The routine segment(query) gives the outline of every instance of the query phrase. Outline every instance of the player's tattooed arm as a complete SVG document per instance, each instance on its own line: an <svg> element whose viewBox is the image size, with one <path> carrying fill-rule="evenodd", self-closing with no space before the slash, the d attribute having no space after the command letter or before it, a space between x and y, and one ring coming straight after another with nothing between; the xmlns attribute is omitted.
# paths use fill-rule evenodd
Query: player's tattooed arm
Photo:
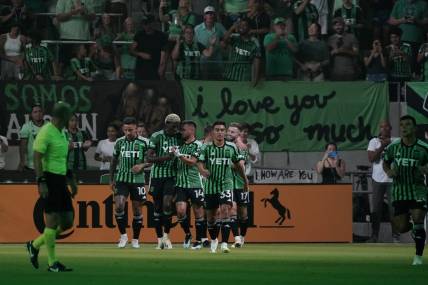
<svg viewBox="0 0 428 285"><path fill-rule="evenodd" d="M113 156L110 166L110 172L109 170L110 178L110 185L113 192L117 191L116 190L115 185L115 173L117 166L118 161L116 156Z"/></svg>
<svg viewBox="0 0 428 285"><path fill-rule="evenodd" d="M245 170L244 161L242 160L237 161L239 162L234 163L234 166L239 175L241 176L244 181L244 190L247 191L248 191L249 183L247 176L245 174Z"/></svg>
<svg viewBox="0 0 428 285"><path fill-rule="evenodd" d="M197 165L198 170L203 177L208 178L210 174L208 170L205 168L205 164L203 162L199 161L198 161L196 165Z"/></svg>
<svg viewBox="0 0 428 285"><path fill-rule="evenodd" d="M393 163L388 163L390 162L383 161L383 169L387 175L388 177L392 178L396 176L397 174L396 168L395 168Z"/></svg>

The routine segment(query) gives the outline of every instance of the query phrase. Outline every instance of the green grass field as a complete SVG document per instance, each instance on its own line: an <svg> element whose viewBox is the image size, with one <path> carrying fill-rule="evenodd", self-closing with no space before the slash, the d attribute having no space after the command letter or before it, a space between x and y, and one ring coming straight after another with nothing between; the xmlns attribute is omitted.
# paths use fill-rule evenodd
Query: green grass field
<svg viewBox="0 0 428 285"><path fill-rule="evenodd" d="M94 245L65 245L59 244L57 248L58 258L66 265L74 268L74 272L60 273L50 273L46 271L46 254L43 247L39 258L41 266L38 270L33 269L28 260L24 245L0 245L0 282L5 285L18 284L43 284L48 285L81 284L143 284L147 285L160 284L237 284L241 285L258 284L330 284L389 284L426 284L428 276L428 258L423 266L414 267L410 266L414 252L414 245L390 245L378 244L374 245L348 244L284 244L248 245L241 249L236 249L228 254L210 254L206 248L200 251L183 250L178 244L171 250L155 250L152 244L143 244L141 249L117 249L114 244Z"/></svg>

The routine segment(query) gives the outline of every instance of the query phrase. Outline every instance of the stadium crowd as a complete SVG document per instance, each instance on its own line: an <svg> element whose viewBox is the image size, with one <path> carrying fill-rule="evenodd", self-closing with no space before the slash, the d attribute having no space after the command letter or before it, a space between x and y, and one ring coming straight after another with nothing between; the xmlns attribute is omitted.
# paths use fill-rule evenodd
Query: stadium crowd
<svg viewBox="0 0 428 285"><path fill-rule="evenodd" d="M150 1L102 0L46 1L12 0L0 2L0 29L1 79L8 79L70 80L159 79L189 79L251 81L256 84L261 77L270 80L284 80L295 79L313 81L331 80L336 81L360 80L402 82L412 80L425 80L427 72L428 45L426 41L428 18L426 0L374 0L366 1L344 0L197 0L170 0Z"/></svg>

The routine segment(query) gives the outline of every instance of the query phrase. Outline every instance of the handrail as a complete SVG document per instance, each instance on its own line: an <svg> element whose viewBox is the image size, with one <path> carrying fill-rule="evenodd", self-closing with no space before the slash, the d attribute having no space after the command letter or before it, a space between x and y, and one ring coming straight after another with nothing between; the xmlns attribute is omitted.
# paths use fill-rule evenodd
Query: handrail
<svg viewBox="0 0 428 285"><path fill-rule="evenodd" d="M59 14L52 12L46 12L42 13L35 13L31 15L38 16L56 16ZM96 16L108 15L114 17L119 17L124 15L120 13L95 13Z"/></svg>

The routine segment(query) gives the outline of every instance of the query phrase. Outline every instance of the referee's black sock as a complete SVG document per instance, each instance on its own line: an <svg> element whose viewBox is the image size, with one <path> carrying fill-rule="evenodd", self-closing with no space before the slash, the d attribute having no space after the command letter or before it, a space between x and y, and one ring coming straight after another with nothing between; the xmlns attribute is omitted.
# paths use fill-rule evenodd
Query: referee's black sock
<svg viewBox="0 0 428 285"><path fill-rule="evenodd" d="M196 219L195 222L196 237L196 241L201 241L202 237L203 237L203 233L205 221L204 219ZM206 235L205 236L206 238Z"/></svg>
<svg viewBox="0 0 428 285"><path fill-rule="evenodd" d="M120 234L126 234L126 229L127 221L124 210L123 212L117 213L116 211L115 216L116 221Z"/></svg>
<svg viewBox="0 0 428 285"><path fill-rule="evenodd" d="M412 235L415 242L416 248L416 255L422 256L423 254L424 248L425 246L426 234L423 223L419 223L421 224L414 224L413 226Z"/></svg>
<svg viewBox="0 0 428 285"><path fill-rule="evenodd" d="M189 221L187 217L187 216L186 214L183 218L179 219L178 220L182 228L185 233L186 234L190 234L190 226Z"/></svg>
<svg viewBox="0 0 428 285"><path fill-rule="evenodd" d="M248 225L248 219L240 219L239 222L240 232L241 236L245 237L247 233Z"/></svg>
<svg viewBox="0 0 428 285"><path fill-rule="evenodd" d="M143 219L142 215L138 216L134 216L132 224L133 232L133 239L137 239L138 240L140 235L141 229L143 225L142 226L143 220Z"/></svg>
<svg viewBox="0 0 428 285"><path fill-rule="evenodd" d="M153 222L154 220L155 229L157 237L158 238L162 238L163 236L163 230L162 226L161 215L160 213L154 212L154 217Z"/></svg>
<svg viewBox="0 0 428 285"><path fill-rule="evenodd" d="M237 221L236 216L232 216L234 217L231 217L230 221L230 225L232 232L232 233L234 237L239 236L239 232L238 225Z"/></svg>
<svg viewBox="0 0 428 285"><path fill-rule="evenodd" d="M172 222L172 218L171 213L167 212L164 212L162 217L162 221L164 229L164 233L169 234Z"/></svg>
<svg viewBox="0 0 428 285"><path fill-rule="evenodd" d="M230 219L224 219L221 227L222 237L222 242L223 242L227 243L229 239L230 231L231 228L230 223Z"/></svg>

